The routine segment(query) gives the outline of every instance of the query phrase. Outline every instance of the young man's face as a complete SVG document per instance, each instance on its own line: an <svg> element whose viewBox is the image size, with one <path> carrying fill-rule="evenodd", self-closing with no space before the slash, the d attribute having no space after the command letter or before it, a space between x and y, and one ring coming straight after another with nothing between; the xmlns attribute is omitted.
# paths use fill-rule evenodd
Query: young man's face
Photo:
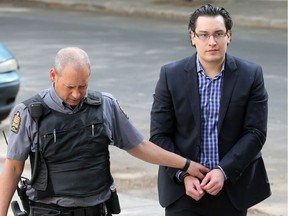
<svg viewBox="0 0 288 216"><path fill-rule="evenodd" d="M202 16L198 17L196 24L195 32L191 32L191 41L193 45L195 45L199 59L201 64L214 63L219 63L223 62L227 48L228 43L230 43L230 32L227 32L224 21L223 17L219 15L214 17L210 16Z"/></svg>
<svg viewBox="0 0 288 216"><path fill-rule="evenodd" d="M75 70L71 65L67 65L60 73L56 73L55 69L53 67L50 71L50 78L54 85L55 90L59 97L67 104L71 106L75 106L78 105L81 100L85 97L88 85L88 83L90 75L90 71L88 67L83 67L80 69Z"/></svg>

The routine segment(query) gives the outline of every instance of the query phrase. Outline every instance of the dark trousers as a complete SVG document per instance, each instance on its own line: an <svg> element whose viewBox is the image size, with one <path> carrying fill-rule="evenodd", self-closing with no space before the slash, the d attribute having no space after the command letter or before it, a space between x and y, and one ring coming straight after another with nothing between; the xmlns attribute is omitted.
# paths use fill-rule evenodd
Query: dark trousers
<svg viewBox="0 0 288 216"><path fill-rule="evenodd" d="M243 211L239 211L234 207L224 191L220 191L216 196L211 196L213 195L206 194L198 201L196 201L189 196L185 195L165 209L165 215L168 216L247 216L247 210Z"/></svg>

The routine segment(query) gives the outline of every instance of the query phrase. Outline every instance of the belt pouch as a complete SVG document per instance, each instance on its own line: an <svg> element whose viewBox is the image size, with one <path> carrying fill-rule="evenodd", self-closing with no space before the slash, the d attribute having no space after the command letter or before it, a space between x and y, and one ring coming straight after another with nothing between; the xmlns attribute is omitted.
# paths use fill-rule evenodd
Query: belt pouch
<svg viewBox="0 0 288 216"><path fill-rule="evenodd" d="M114 214L120 214L121 210L119 200L118 195L116 190L111 190L111 197L105 202L107 209L108 212Z"/></svg>

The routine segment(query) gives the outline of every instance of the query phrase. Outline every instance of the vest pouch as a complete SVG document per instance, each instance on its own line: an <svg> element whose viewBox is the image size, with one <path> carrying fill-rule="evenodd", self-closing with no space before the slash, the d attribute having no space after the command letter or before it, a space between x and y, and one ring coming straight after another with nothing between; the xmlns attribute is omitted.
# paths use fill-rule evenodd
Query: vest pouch
<svg viewBox="0 0 288 216"><path fill-rule="evenodd" d="M46 191L48 182L48 168L46 162L43 157L42 153L40 152L39 151L40 157L40 164L39 162L38 167L36 173L37 171L37 176L36 180L33 184L32 187L37 190L42 191Z"/></svg>

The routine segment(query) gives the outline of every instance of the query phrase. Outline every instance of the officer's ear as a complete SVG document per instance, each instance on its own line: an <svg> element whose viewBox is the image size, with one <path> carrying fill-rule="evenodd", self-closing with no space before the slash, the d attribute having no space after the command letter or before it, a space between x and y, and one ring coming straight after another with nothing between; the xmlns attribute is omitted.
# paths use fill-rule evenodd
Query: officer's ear
<svg viewBox="0 0 288 216"><path fill-rule="evenodd" d="M52 83L55 83L57 74L55 68L51 68L50 71L50 79Z"/></svg>

